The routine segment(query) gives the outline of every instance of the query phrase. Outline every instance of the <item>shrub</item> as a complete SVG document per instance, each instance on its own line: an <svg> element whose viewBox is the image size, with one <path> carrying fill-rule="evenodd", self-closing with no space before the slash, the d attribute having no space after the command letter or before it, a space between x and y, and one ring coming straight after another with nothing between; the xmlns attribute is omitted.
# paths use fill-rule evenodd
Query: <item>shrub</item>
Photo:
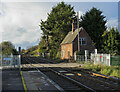
<svg viewBox="0 0 120 92"><path fill-rule="evenodd" d="M104 68L106 69L101 69L101 73L107 75L111 75L109 74L113 71L109 68Z"/></svg>
<svg viewBox="0 0 120 92"><path fill-rule="evenodd" d="M114 69L113 68L112 74L111 72L110 76L120 77L120 70Z"/></svg>
<svg viewBox="0 0 120 92"><path fill-rule="evenodd" d="M94 71L101 72L99 73L107 75L111 76L120 77L120 66L109 66L98 64L100 65L89 64L85 64L83 67L83 68L88 69Z"/></svg>

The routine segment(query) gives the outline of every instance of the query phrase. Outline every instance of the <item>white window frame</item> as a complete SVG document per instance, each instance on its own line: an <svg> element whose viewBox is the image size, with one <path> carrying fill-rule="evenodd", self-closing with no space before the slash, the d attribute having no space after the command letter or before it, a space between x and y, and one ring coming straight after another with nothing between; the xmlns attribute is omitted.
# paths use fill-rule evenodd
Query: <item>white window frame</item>
<svg viewBox="0 0 120 92"><path fill-rule="evenodd" d="M87 45L87 41L86 38L82 37L83 38L79 38L80 46L85 45ZM82 43L82 41L85 41L85 44Z"/></svg>

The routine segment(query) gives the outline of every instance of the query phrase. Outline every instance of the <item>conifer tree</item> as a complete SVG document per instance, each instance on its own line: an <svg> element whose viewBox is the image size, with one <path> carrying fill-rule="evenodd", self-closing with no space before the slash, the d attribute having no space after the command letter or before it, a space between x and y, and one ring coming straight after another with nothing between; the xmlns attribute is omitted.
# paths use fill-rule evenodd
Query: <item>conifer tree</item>
<svg viewBox="0 0 120 92"><path fill-rule="evenodd" d="M81 18L82 21L80 22L80 26L82 26L87 32L93 41L95 46L98 50L101 50L101 46L103 43L102 39L102 35L106 29L105 23L106 24L105 16L103 14L102 16L102 11L101 11L98 9L93 7L91 10L86 12L85 15L84 14Z"/></svg>
<svg viewBox="0 0 120 92"><path fill-rule="evenodd" d="M68 32L71 31L72 25L71 27L72 23L72 18L75 14L73 7L70 7L72 6L64 3L65 2L61 2L59 3L54 7L53 7L51 12L50 13L49 15L48 13L48 17L46 21L42 21L41 19L41 26L40 24L41 29L43 32L43 37L41 37L45 40L46 38L46 42L48 45L47 44L48 49L48 52L50 52L50 55L54 57L55 57L58 51L60 51L60 44Z"/></svg>
<svg viewBox="0 0 120 92"><path fill-rule="evenodd" d="M103 35L102 34L104 42L103 46L102 46L105 52L107 53L114 54L112 55L120 54L120 35L117 29L113 28L110 28L109 31L105 31Z"/></svg>

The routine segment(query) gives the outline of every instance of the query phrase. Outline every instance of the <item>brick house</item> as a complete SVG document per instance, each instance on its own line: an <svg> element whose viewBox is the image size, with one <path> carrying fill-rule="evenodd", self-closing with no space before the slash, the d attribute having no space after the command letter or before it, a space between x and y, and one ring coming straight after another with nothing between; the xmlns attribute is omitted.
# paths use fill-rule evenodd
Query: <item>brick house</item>
<svg viewBox="0 0 120 92"><path fill-rule="evenodd" d="M79 29L79 33L77 28L77 24L73 19L72 27L72 31L69 32L64 39L61 44L61 59L69 59L70 55L72 58L74 56L74 52L77 51L78 51L78 32L79 34L79 46L80 50L89 50L87 51L92 52L95 48L95 47L92 43L92 41L90 37L83 27L80 27Z"/></svg>

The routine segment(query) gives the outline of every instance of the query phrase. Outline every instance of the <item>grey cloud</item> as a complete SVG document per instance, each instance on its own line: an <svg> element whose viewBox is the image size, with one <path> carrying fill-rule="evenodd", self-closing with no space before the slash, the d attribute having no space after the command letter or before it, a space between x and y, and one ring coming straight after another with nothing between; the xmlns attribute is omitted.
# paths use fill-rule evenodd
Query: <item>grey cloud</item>
<svg viewBox="0 0 120 92"><path fill-rule="evenodd" d="M32 42L27 41L23 41L23 42L19 44L15 44L16 48L21 47L23 49L27 49L27 47L32 47L30 46L38 45L39 41L35 41L31 43Z"/></svg>
<svg viewBox="0 0 120 92"><path fill-rule="evenodd" d="M26 33L28 31L23 27L19 27L18 26L17 31L21 33Z"/></svg>

